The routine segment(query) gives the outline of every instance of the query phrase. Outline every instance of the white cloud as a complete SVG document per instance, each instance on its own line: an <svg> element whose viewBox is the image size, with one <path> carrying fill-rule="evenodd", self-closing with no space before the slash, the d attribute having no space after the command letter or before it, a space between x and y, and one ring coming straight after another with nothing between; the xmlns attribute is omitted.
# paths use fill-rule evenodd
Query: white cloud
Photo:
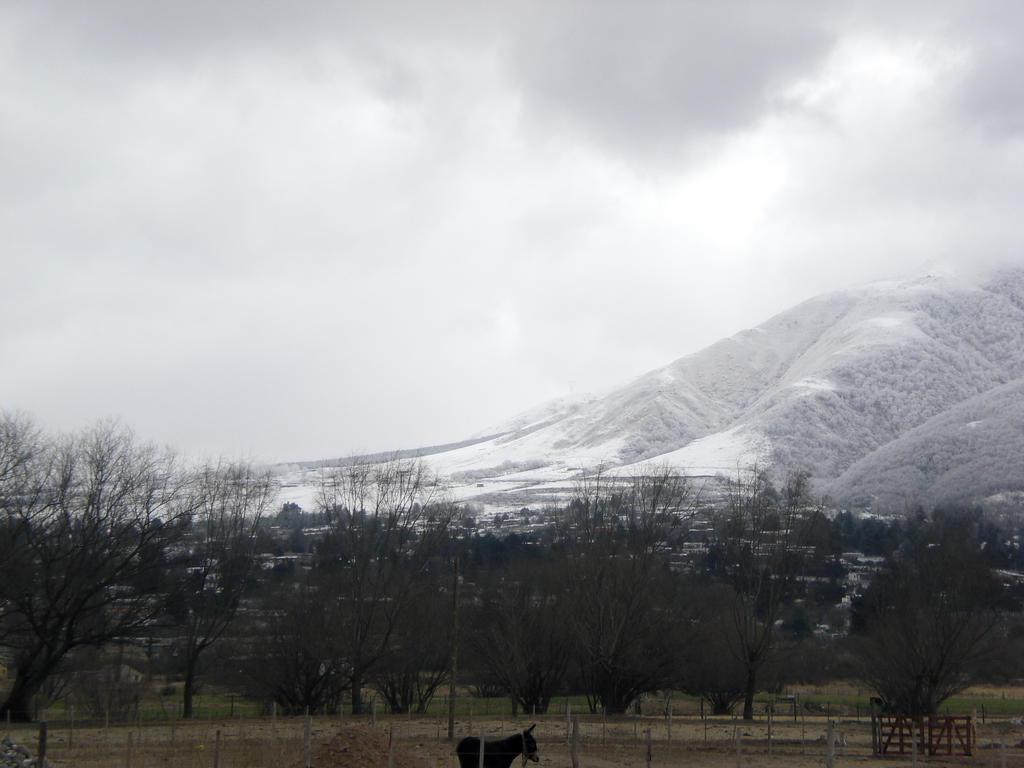
<svg viewBox="0 0 1024 768"><path fill-rule="evenodd" d="M734 332L818 291L913 270L939 259L958 263L1019 259L1022 149L1015 46L1021 15L1013 4L867 4L745 3L712 7L705 3L426 4L107 2L84 5L12 4L0 9L0 228L7 295L0 307L0 354L10 362L0 380L0 406L30 410L52 424L71 426L116 412L145 436L212 453L243 451L276 460L457 440L549 396L611 385Z"/></svg>

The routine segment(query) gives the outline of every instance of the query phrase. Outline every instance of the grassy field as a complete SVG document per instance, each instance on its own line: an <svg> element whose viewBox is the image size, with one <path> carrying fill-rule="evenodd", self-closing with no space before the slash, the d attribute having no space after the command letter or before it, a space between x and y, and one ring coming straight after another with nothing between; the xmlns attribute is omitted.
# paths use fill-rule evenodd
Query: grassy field
<svg viewBox="0 0 1024 768"><path fill-rule="evenodd" d="M543 766L571 766L568 712L577 717L578 764L590 768L646 765L648 730L654 766L765 766L823 766L829 722L836 728L838 765L872 759L867 693L852 686L838 686L794 691L797 707L791 698L775 700L770 734L766 707L773 697L759 697L756 720L748 723L731 717L700 718L699 701L680 695L645 698L638 713L612 717L589 714L583 697L558 698L547 716L513 715L507 699L457 699L456 736L485 734L488 739L507 735L536 720ZM230 694L200 696L195 719L185 722L176 717L177 709L155 696L145 699L127 723L76 717L63 705L41 713L47 720L47 758L58 767L195 768L278 768L303 765L305 718L259 716L257 705ZM354 764L344 762L353 753L336 743L340 732L363 742L371 736L394 744L393 768L456 768L451 743L446 740L447 701L439 697L426 715L390 715L379 703L376 714L355 718L348 712L311 718L312 765L334 768L385 768L387 754L380 747ZM973 757L930 756L926 765L1024 766L1024 688L977 689L969 690L943 708L954 714L976 714L978 746ZM37 752L39 724L0 724L0 732ZM890 764L910 764L910 755L885 760Z"/></svg>
<svg viewBox="0 0 1024 768"><path fill-rule="evenodd" d="M791 688L779 695L760 694L755 701L756 712L764 714L770 703L779 718L792 713L841 717L867 716L871 692L855 684L837 683L827 686ZM166 695L162 693L163 686L153 683L135 709L125 714L105 717L101 714L73 710L63 702L39 712L39 718L62 723L73 718L81 725L102 725L109 726L144 723L164 723L180 719L180 694ZM941 714L976 714L980 717L1010 718L1024 716L1024 686L987 687L978 685L949 700L941 706ZM271 714L266 708L231 692L209 692L195 697L195 720L203 721L245 718L251 720ZM668 694L645 696L640 703L639 712L633 710L630 714L654 715L666 713L669 707L678 716L698 716L703 714L698 698L672 691ZM464 694L456 700L456 716L465 719L472 717L512 717L511 702L505 697L481 698ZM552 700L550 714L581 713L590 710L585 696L559 696ZM424 717L446 717L448 709L447 697L438 695L431 703ZM380 698L375 704L378 716L388 714L385 702ZM367 710L373 706L373 693L367 692ZM350 705L346 705L346 714L351 715ZM0 681L0 697L5 686ZM518 713L527 717L532 713Z"/></svg>

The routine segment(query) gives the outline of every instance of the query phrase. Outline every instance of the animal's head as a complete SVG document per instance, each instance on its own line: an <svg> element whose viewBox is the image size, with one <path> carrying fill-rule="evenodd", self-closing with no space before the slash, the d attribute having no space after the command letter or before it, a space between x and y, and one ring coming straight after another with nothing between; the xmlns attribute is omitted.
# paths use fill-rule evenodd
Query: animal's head
<svg viewBox="0 0 1024 768"><path fill-rule="evenodd" d="M522 732L523 746L524 765L527 759L535 762L539 762L539 754L537 744L532 732L537 724L533 724L527 729Z"/></svg>

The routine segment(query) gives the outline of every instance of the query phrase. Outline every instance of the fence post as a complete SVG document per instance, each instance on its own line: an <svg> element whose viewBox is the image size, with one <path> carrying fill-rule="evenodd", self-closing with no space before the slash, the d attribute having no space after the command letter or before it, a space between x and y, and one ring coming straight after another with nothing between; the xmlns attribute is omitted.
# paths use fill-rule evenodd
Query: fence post
<svg viewBox="0 0 1024 768"><path fill-rule="evenodd" d="M579 725L577 716L573 716L572 725L571 752L571 762L572 768L578 768L578 759L577 755L578 741L578 735Z"/></svg>
<svg viewBox="0 0 1024 768"><path fill-rule="evenodd" d="M47 742L48 730L48 725L46 721L42 721L39 726L38 749L37 765L45 767L46 763Z"/></svg>
<svg viewBox="0 0 1024 768"><path fill-rule="evenodd" d="M214 768L219 768L220 762L221 729L217 729L215 734L214 755Z"/></svg>
<svg viewBox="0 0 1024 768"><path fill-rule="evenodd" d="M834 722L829 719L827 727L826 768L833 768L835 763L835 739Z"/></svg>
<svg viewBox="0 0 1024 768"><path fill-rule="evenodd" d="M645 731L645 741L646 745L645 754L645 763L648 768L650 768L653 758L652 753L652 746L651 729L647 728Z"/></svg>
<svg viewBox="0 0 1024 768"><path fill-rule="evenodd" d="M304 725L303 742L303 762L304 768L310 768L311 764L311 727L312 725L311 718L307 712Z"/></svg>
<svg viewBox="0 0 1024 768"><path fill-rule="evenodd" d="M881 752L880 728L878 706L873 698L870 702L871 726L872 748L872 754L877 757Z"/></svg>
<svg viewBox="0 0 1024 768"><path fill-rule="evenodd" d="M479 732L479 760L478 764L479 768L484 768L485 748L484 734L484 730L482 727Z"/></svg>
<svg viewBox="0 0 1024 768"><path fill-rule="evenodd" d="M132 768L133 750L133 734L130 730L127 735L127 741L126 758L125 762L126 768Z"/></svg>
<svg viewBox="0 0 1024 768"><path fill-rule="evenodd" d="M393 768L394 760L394 744L393 727L390 727L388 735L388 749L387 768Z"/></svg>

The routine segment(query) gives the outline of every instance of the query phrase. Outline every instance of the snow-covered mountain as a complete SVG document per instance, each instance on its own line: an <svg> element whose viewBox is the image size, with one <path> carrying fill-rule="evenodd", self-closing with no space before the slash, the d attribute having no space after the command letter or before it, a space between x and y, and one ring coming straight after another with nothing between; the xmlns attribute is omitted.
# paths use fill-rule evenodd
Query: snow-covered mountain
<svg viewBox="0 0 1024 768"><path fill-rule="evenodd" d="M856 502L881 504L892 509L918 503L928 506L946 501L987 499L995 502L1007 500L1024 501L1024 378L1016 380L971 398L933 417L854 463L832 485L835 495Z"/></svg>
<svg viewBox="0 0 1024 768"><path fill-rule="evenodd" d="M646 374L599 397L576 399L544 405L490 432L491 437L426 457L432 466L464 490L458 495L512 503L566 486L580 470L601 465L623 473L637 472L648 464L669 463L695 475L731 472L756 462L779 469L804 468L811 472L819 489L841 500L894 503L981 499L1024 489L1024 270L1006 270L981 280L932 276L912 281L880 283L816 297L738 334Z"/></svg>

